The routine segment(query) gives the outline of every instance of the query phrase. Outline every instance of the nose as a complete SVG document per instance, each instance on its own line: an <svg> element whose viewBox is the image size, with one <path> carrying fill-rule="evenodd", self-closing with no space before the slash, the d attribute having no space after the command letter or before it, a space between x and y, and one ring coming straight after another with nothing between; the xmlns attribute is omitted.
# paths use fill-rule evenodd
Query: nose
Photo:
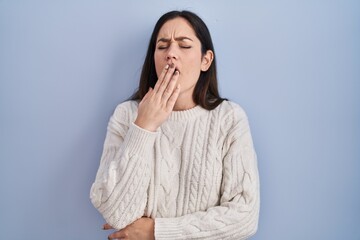
<svg viewBox="0 0 360 240"><path fill-rule="evenodd" d="M168 49L166 57L167 61L171 62L171 60L176 60L178 57L176 46L176 44L175 43L171 43L168 48Z"/></svg>

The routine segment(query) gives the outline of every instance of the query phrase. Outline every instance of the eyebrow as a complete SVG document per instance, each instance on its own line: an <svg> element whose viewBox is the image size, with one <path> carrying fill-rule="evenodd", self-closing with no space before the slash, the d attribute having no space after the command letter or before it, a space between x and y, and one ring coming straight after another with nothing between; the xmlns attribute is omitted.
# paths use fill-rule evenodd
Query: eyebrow
<svg viewBox="0 0 360 240"><path fill-rule="evenodd" d="M181 41L188 40L193 41L191 38L183 36L182 36L175 38L175 41ZM160 38L157 42L157 43L160 42L169 42L172 40L168 38Z"/></svg>

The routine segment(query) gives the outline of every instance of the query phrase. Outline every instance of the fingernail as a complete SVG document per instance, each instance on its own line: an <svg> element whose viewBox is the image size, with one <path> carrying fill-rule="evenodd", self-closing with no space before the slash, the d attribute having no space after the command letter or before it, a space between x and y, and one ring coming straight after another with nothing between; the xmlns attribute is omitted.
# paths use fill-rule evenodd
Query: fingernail
<svg viewBox="0 0 360 240"><path fill-rule="evenodd" d="M178 75L179 73L180 72L176 70L174 74L174 75Z"/></svg>
<svg viewBox="0 0 360 240"><path fill-rule="evenodd" d="M165 67L165 69L168 69L169 67L168 63Z"/></svg>

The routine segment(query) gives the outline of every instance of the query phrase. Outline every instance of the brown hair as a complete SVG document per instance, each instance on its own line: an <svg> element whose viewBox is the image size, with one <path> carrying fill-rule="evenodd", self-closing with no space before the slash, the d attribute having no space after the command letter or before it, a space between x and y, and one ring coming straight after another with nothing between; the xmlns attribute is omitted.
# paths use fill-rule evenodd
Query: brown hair
<svg viewBox="0 0 360 240"><path fill-rule="evenodd" d="M131 96L130 100L141 100L145 95L150 87L154 88L157 81L157 76L155 66L154 55L157 36L162 26L168 21L178 17L183 18L189 22L201 43L202 56L210 49L214 54L213 62L207 71L201 71L200 75L195 87L193 94L193 101L197 104L206 109L211 110L215 108L223 101L228 99L221 98L218 91L217 76L215 56L215 53L209 30L200 17L189 11L171 11L160 17L155 26L150 39L146 56L144 62L140 78L139 87L137 91Z"/></svg>

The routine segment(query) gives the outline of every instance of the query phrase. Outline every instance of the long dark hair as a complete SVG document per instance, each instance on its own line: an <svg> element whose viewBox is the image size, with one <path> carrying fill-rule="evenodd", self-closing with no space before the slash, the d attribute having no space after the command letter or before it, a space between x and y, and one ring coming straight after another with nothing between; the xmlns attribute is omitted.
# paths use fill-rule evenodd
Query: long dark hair
<svg viewBox="0 0 360 240"><path fill-rule="evenodd" d="M154 55L156 44L156 40L161 27L168 21L178 17L183 18L189 22L201 43L202 56L210 49L214 54L213 62L207 71L201 71L200 75L193 92L193 101L197 104L206 109L211 110L217 107L220 103L226 99L220 97L218 90L217 77L215 52L210 33L206 25L200 17L189 11L171 11L160 17L155 26L150 39L148 48L141 73L139 87L137 91L131 96L130 100L141 100L145 95L150 87L154 88L157 81L157 76L155 66Z"/></svg>

